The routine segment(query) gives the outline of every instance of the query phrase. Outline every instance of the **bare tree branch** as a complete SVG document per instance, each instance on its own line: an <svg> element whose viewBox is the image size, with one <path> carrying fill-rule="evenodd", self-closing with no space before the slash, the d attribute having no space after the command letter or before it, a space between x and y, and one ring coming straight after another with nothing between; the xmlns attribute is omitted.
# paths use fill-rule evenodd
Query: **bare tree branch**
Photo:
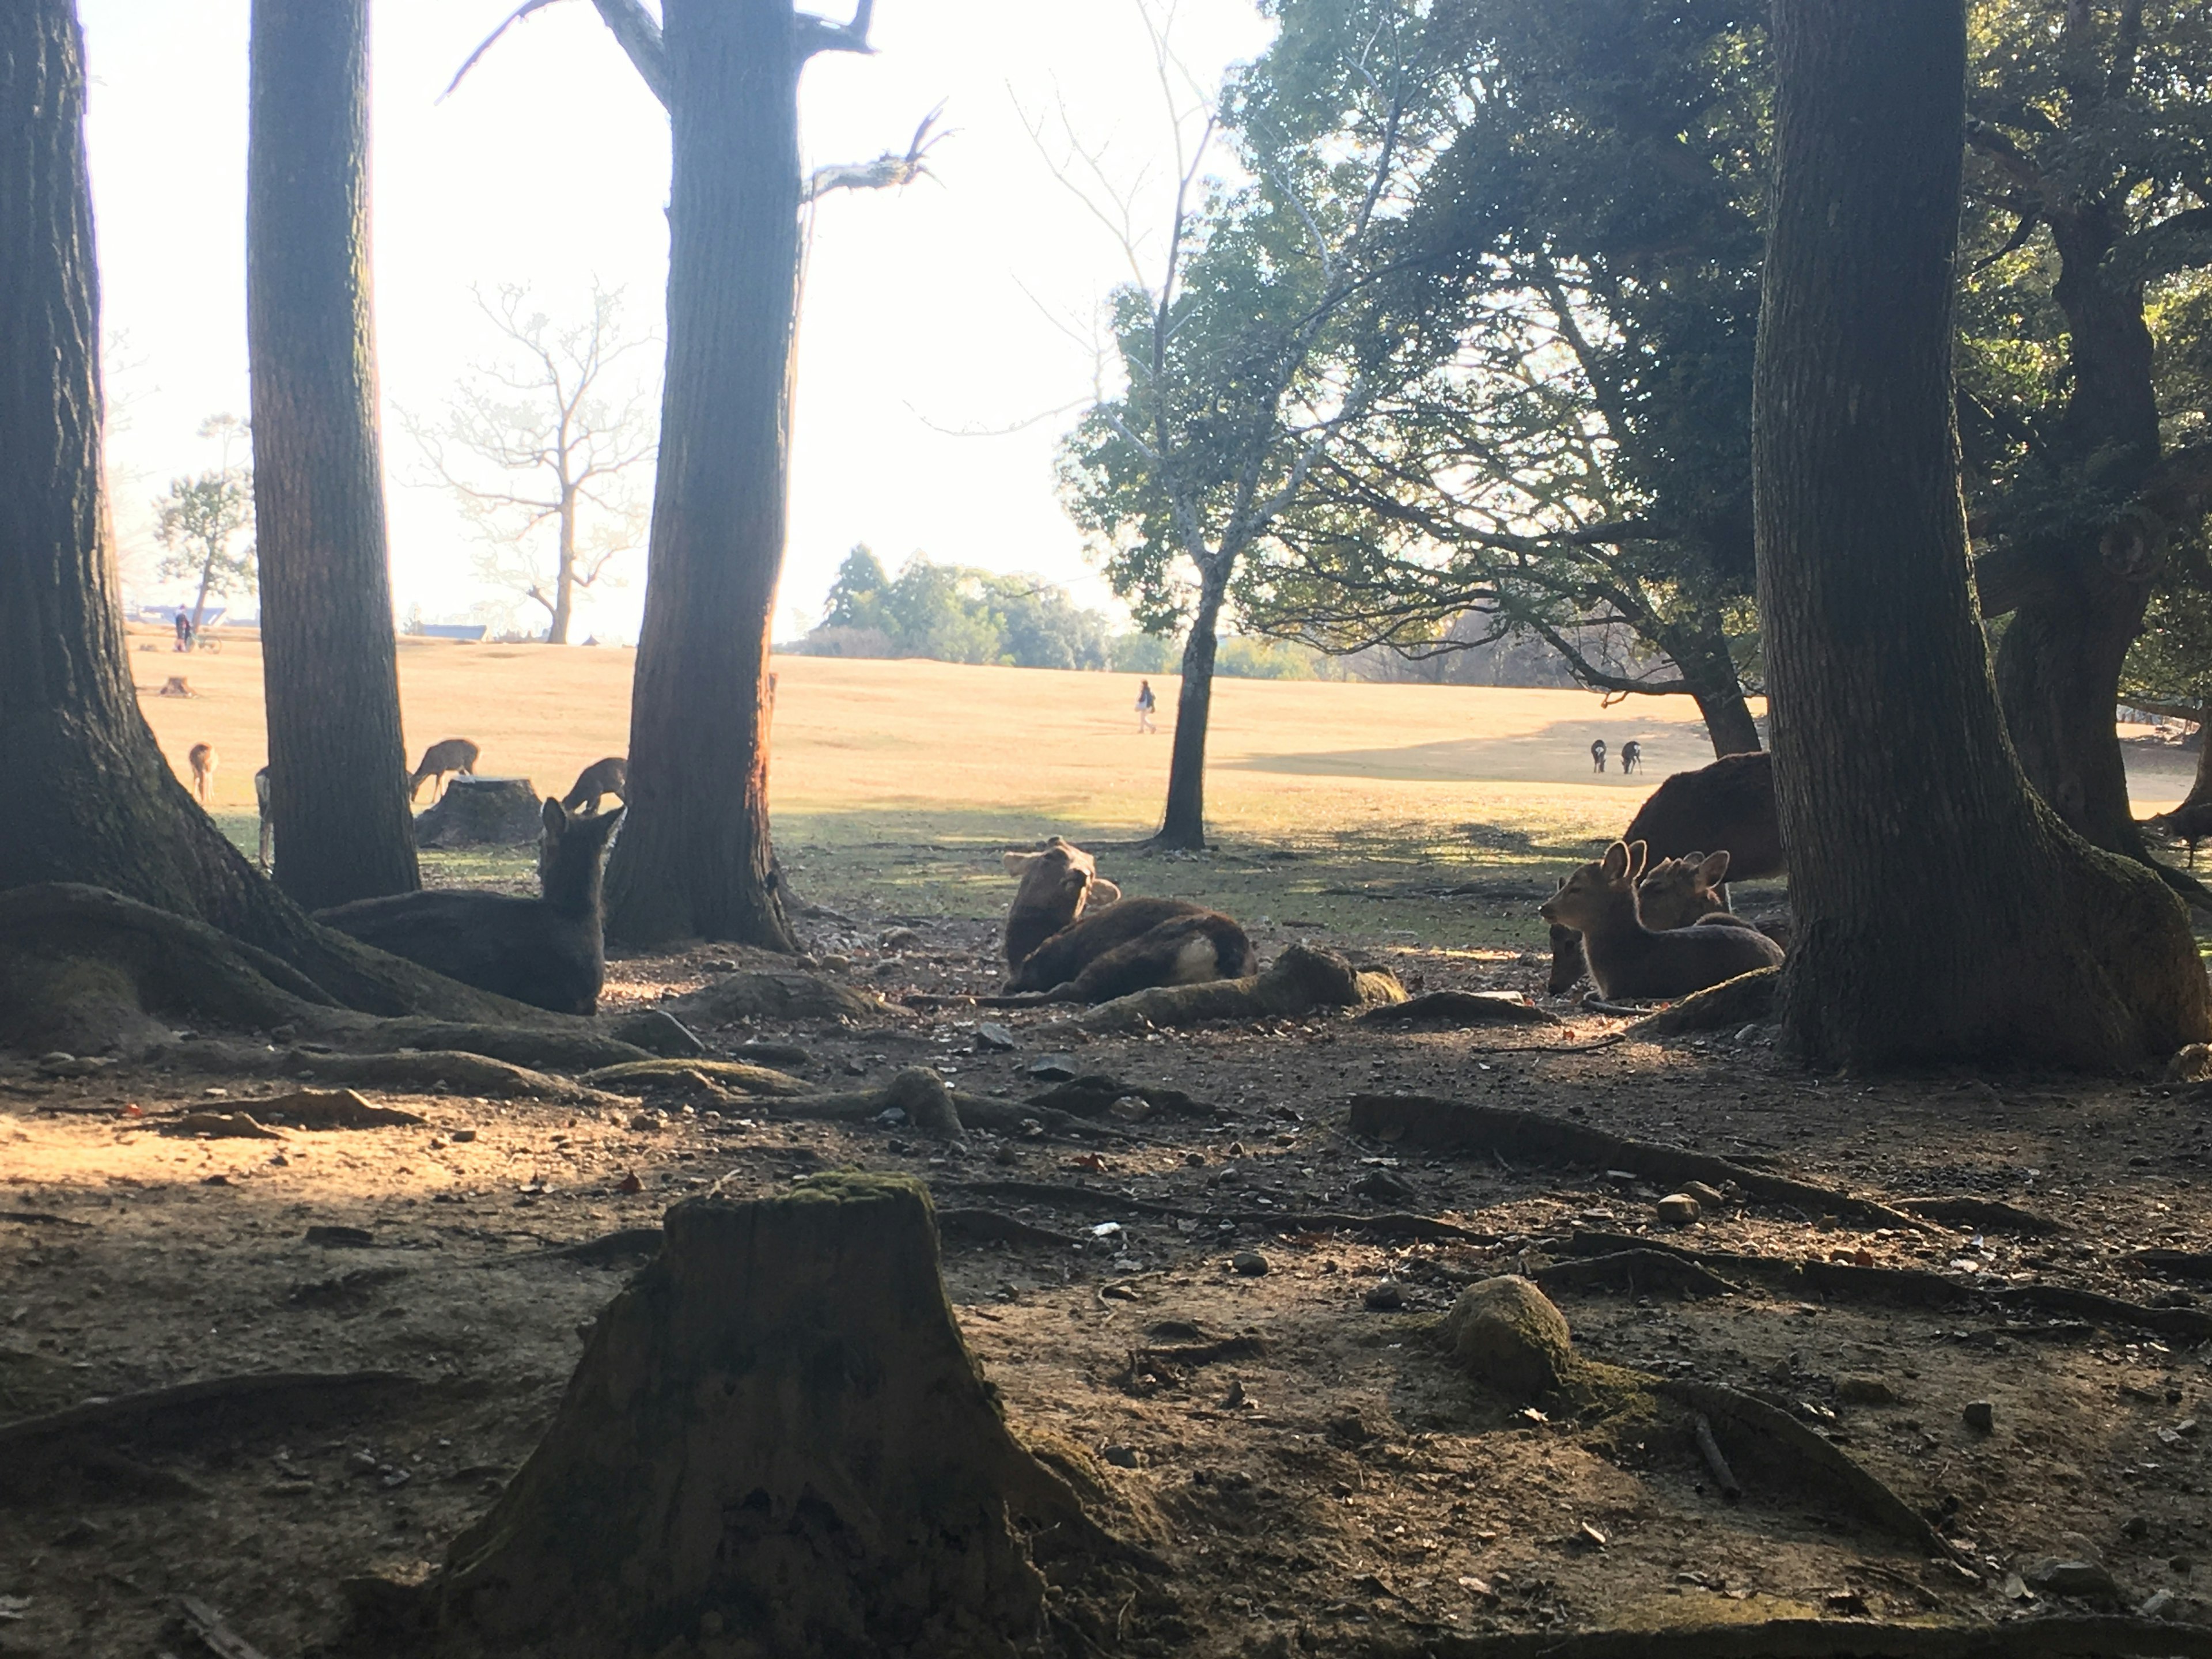
<svg viewBox="0 0 2212 1659"><path fill-rule="evenodd" d="M440 96L439 102L454 91L466 75L508 28L555 2L555 0L525 0L524 3L499 24L492 32L468 57Z"/></svg>
<svg viewBox="0 0 2212 1659"><path fill-rule="evenodd" d="M671 81L666 52L659 25L637 0L592 0L597 11L656 99L666 108L671 104Z"/></svg>
<svg viewBox="0 0 2212 1659"><path fill-rule="evenodd" d="M799 52L802 60L825 51L870 54L874 51L868 40L874 0L857 0L852 21L842 26L808 14L799 14L796 21L799 30Z"/></svg>
<svg viewBox="0 0 2212 1659"><path fill-rule="evenodd" d="M833 190L902 188L929 174L926 161L931 149L950 134L930 131L943 112L942 103L925 116L917 126L905 154L886 152L867 163L825 166L812 172L803 191L803 201L811 204Z"/></svg>

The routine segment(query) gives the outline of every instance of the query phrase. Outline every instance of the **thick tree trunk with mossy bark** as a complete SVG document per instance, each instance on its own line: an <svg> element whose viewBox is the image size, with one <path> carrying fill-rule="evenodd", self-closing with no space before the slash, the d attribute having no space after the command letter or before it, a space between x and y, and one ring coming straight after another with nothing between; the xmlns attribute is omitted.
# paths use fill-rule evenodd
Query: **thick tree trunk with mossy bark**
<svg viewBox="0 0 2212 1659"><path fill-rule="evenodd" d="M1012 1436L996 1395L965 1347L943 1290L927 1190L909 1178L830 1175L752 1202L690 1200L667 1212L662 1254L597 1321L552 1426L488 1515L454 1542L445 1569L417 1590L383 1586L358 1598L371 1636L427 1656L522 1650L550 1659L700 1652L805 1659L895 1652L925 1659L1012 1659L1042 1628L1045 1587L1033 1553L1126 1554L1085 1515L1071 1489Z"/></svg>
<svg viewBox="0 0 2212 1659"><path fill-rule="evenodd" d="M803 50L791 0L667 0L663 32L672 148L667 361L646 603L635 668L629 759L629 817L607 870L609 936L638 945L701 936L787 951L796 949L771 842L769 813L769 628L785 548L791 371L799 280L800 184L796 105Z"/></svg>
<svg viewBox="0 0 2212 1659"><path fill-rule="evenodd" d="M1858 1067L1980 1057L2112 1069L2138 1066L2212 1033L2205 978L2181 907L2153 874L2076 838L2027 787L2003 728L1971 595L1950 370L1966 74L1964 0L1778 0L1773 38L1778 76L1774 214L1764 276L1753 428L1759 590L1774 715L1775 775L1797 929L1778 998L1785 1047L1816 1065Z"/></svg>
<svg viewBox="0 0 2212 1659"><path fill-rule="evenodd" d="M256 511L276 881L308 909L419 888L398 706L395 636L385 526L368 267L367 0L254 0L252 20L247 210L247 282Z"/></svg>
<svg viewBox="0 0 2212 1659"><path fill-rule="evenodd" d="M0 9L0 455L7 456L8 486L0 491L0 755L26 787L0 815L0 888L86 883L211 927L281 960L336 1001L380 1014L446 1008L477 994L319 927L265 880L203 813L167 765L137 707L124 632L103 484L95 264L82 131L84 80L82 40L70 0L25 0ZM65 918L57 912L32 930L43 943L40 982L67 991L69 975L56 976L52 941ZM84 970L106 986L113 981L88 945Z"/></svg>
<svg viewBox="0 0 2212 1659"><path fill-rule="evenodd" d="M1153 845L1170 850L1199 851L1206 847L1204 799L1206 752L1218 646L1218 629L1232 561L1218 557L1202 564L1200 592L1183 653L1166 802L1162 826L1153 839Z"/></svg>

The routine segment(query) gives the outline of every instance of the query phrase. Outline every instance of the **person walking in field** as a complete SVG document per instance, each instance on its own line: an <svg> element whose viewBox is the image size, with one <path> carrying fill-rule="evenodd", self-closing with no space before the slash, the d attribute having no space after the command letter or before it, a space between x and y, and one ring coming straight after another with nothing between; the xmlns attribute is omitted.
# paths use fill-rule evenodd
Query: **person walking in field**
<svg viewBox="0 0 2212 1659"><path fill-rule="evenodd" d="M1140 734L1154 732L1156 729L1152 716L1157 705L1155 695L1147 679L1141 679L1134 706L1138 719L1138 728Z"/></svg>
<svg viewBox="0 0 2212 1659"><path fill-rule="evenodd" d="M193 624L189 614L180 607L175 617L175 651L180 653L189 652L192 647Z"/></svg>

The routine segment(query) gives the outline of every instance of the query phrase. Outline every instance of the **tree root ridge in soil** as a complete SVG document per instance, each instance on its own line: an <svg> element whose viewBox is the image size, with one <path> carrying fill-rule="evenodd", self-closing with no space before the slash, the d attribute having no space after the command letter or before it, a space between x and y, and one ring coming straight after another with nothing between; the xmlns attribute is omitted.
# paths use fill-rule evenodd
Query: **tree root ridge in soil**
<svg viewBox="0 0 2212 1659"><path fill-rule="evenodd" d="M2000 1624L1966 1626L1882 1623L1838 1619L1782 1619L1748 1623L1684 1626L1656 1630L1596 1630L1569 1634L1538 1632L1476 1636L1441 1635L1370 1644L1358 1650L1362 1659L2212 1659L2212 1627L2129 1617L2087 1615L2035 1618Z"/></svg>
<svg viewBox="0 0 2212 1659"><path fill-rule="evenodd" d="M1580 1231L1558 1247L1571 1255L1607 1260L1624 1252L1669 1255L1726 1277L1758 1282L1788 1293L1917 1308L1963 1307L2069 1316L2106 1326L2126 1325L2190 1339L2212 1338L2212 1312L2192 1307L2151 1307L2074 1287L2048 1285L1985 1286L1923 1269L1866 1266L1812 1257L1798 1259L1727 1252L1705 1252L1632 1235Z"/></svg>
<svg viewBox="0 0 2212 1659"><path fill-rule="evenodd" d="M1930 1224L1894 1207L1824 1186L1766 1173L1716 1157L1633 1139L1532 1112L1415 1096L1362 1094L1352 1100L1351 1133L1434 1150L1480 1151L1547 1164L1625 1170L1668 1183L1699 1179L1717 1186L1731 1183L1753 1198L1885 1226L1925 1231Z"/></svg>
<svg viewBox="0 0 2212 1659"><path fill-rule="evenodd" d="M819 1176L784 1194L741 1203L694 1198L670 1209L664 1249L597 1320L553 1425L489 1514L455 1540L443 1569L419 1589L356 1587L357 1650L458 1653L527 1648L548 1659L653 1655L705 1637L793 1656L902 1650L919 1659L1011 1659L1045 1613L1045 1581L1033 1558L1105 1559L1132 1554L1086 1514L1074 1488L1014 1437L955 1322L940 1275L927 1191L910 1178Z"/></svg>
<svg viewBox="0 0 2212 1659"><path fill-rule="evenodd" d="M494 1098L530 1098L606 1108L628 1106L623 1097L503 1060L461 1050L405 1049L386 1053L356 1053L322 1048L256 1047L218 1041L195 1041L153 1048L143 1056L147 1064L211 1074L283 1078L420 1092L440 1090Z"/></svg>
<svg viewBox="0 0 2212 1659"><path fill-rule="evenodd" d="M1357 1016L1359 1024L1397 1027L1434 1024L1454 1029L1498 1024L1564 1027L1567 1022L1512 994L1443 990L1417 995L1401 1002L1382 1004Z"/></svg>
<svg viewBox="0 0 2212 1659"><path fill-rule="evenodd" d="M1504 1235L1470 1229L1434 1218L1401 1212L1380 1212L1371 1215L1260 1210L1203 1211L1080 1186L1017 1181L994 1181L964 1184L960 1192L1108 1212L1263 1227L1286 1233L1316 1233L1346 1231L1488 1245L1500 1243Z"/></svg>

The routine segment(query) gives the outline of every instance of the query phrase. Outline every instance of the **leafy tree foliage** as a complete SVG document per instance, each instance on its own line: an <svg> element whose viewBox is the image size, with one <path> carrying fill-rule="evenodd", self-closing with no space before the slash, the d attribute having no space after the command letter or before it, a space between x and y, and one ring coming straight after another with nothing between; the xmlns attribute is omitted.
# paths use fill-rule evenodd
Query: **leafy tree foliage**
<svg viewBox="0 0 2212 1659"><path fill-rule="evenodd" d="M812 648L844 654L921 657L951 662L1066 669L1103 669L1109 664L1109 630L1104 617L1076 605L1066 592L1033 577L1002 575L966 567L941 565L917 554L892 578L872 550L861 544L849 552L830 591L823 628L811 638Z"/></svg>
<svg viewBox="0 0 2212 1659"><path fill-rule="evenodd" d="M223 464L194 477L173 479L166 495L155 502L155 538L165 551L156 568L161 580L196 581L197 590L190 614L195 629L200 623L209 596L254 592L258 584L258 568L252 541L253 503L252 469L228 464L228 440L244 432L244 424L233 416L217 416L203 423L199 435L225 439ZM242 545L235 544L241 534L248 538Z"/></svg>

